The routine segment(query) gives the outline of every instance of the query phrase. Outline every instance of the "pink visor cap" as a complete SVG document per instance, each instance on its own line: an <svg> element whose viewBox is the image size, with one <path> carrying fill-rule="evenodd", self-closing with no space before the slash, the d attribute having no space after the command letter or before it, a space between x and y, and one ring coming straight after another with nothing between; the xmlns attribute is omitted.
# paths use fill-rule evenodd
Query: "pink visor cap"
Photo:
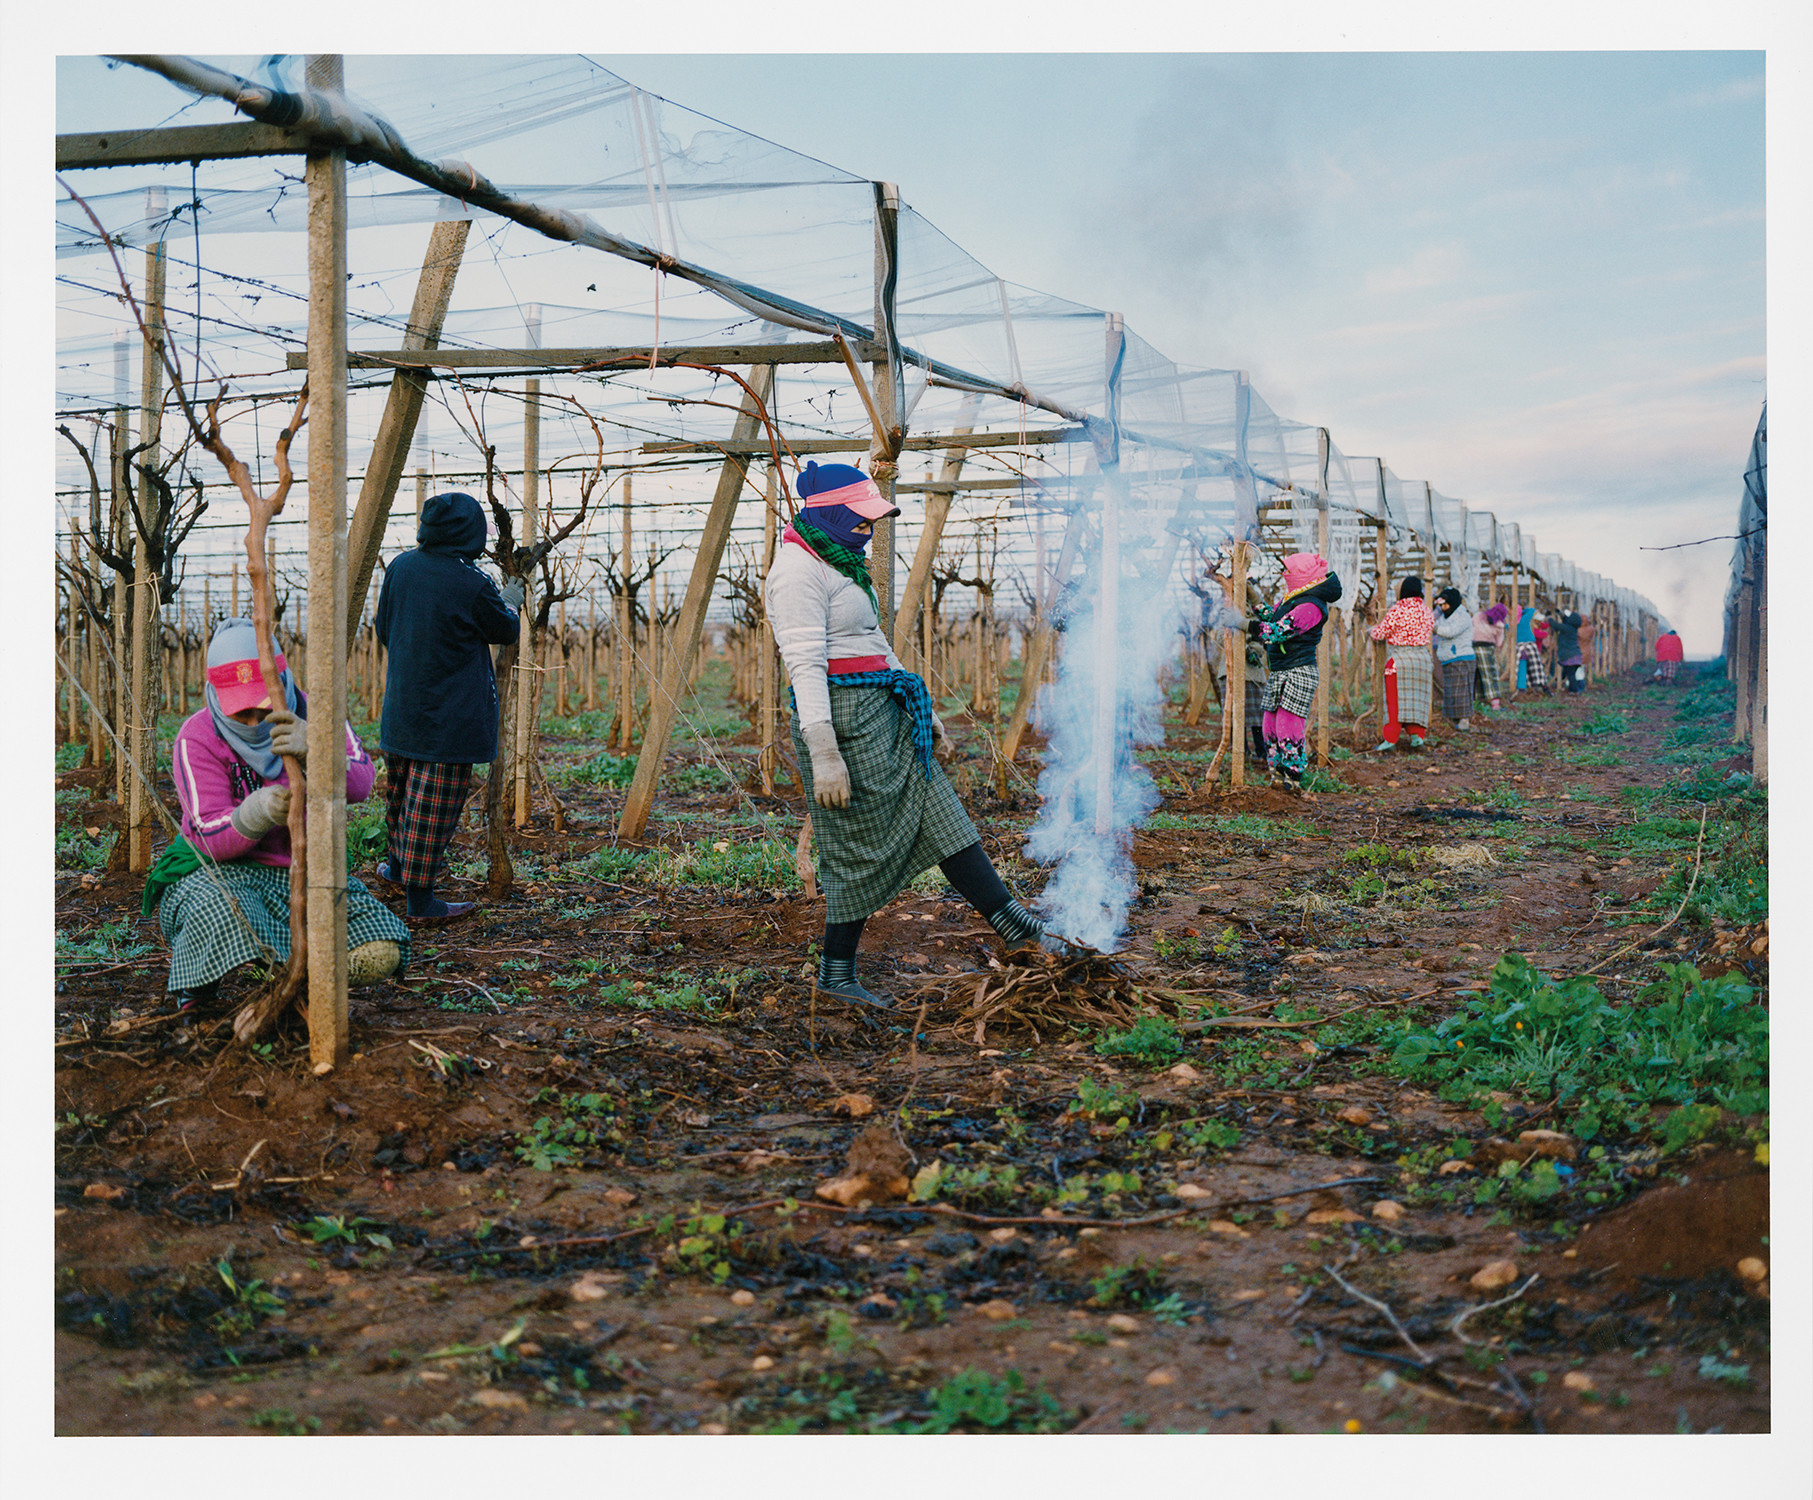
<svg viewBox="0 0 1813 1500"><path fill-rule="evenodd" d="M208 668L207 680L214 688L223 713L230 715L249 709L270 707L270 697L256 659L242 660ZM286 669L286 659L279 651L275 656L276 671L281 675Z"/></svg>
<svg viewBox="0 0 1813 1500"><path fill-rule="evenodd" d="M860 517L871 521L899 514L901 509L886 500L873 480L865 477L859 482L809 496L802 503L803 509L839 505L846 507Z"/></svg>
<svg viewBox="0 0 1813 1500"><path fill-rule="evenodd" d="M271 707L270 698L257 660L257 639L253 622L248 619L227 619L218 624L208 649L207 682L213 687L221 711L228 716L249 709ZM287 669L283 653L275 652L275 668L280 677Z"/></svg>

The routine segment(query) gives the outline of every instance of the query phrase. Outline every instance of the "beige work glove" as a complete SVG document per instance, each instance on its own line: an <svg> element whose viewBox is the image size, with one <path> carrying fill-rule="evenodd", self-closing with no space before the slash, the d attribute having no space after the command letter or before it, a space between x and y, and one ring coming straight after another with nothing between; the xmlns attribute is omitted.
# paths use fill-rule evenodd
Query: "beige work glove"
<svg viewBox="0 0 1813 1500"><path fill-rule="evenodd" d="M291 792L289 786L270 784L261 787L247 796L231 814L231 825L243 837L256 841L272 830L287 823L291 802Z"/></svg>
<svg viewBox="0 0 1813 1500"><path fill-rule="evenodd" d="M940 717L934 712L932 717L933 753L936 760L941 764L948 765L954 756L954 746Z"/></svg>
<svg viewBox="0 0 1813 1500"><path fill-rule="evenodd" d="M839 750L834 728L829 722L803 726L801 734L810 755L816 803L827 808L841 808L849 806L851 801L851 784L847 768Z"/></svg>
<svg viewBox="0 0 1813 1500"><path fill-rule="evenodd" d="M307 752L307 723L286 709L272 710L265 721L271 732L271 746L274 752L281 756L289 756L305 763Z"/></svg>

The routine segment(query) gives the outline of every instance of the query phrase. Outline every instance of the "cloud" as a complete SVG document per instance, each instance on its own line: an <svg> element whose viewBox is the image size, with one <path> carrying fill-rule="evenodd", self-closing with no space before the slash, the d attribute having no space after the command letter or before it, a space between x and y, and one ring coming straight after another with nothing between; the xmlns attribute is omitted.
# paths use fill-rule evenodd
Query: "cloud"
<svg viewBox="0 0 1813 1500"><path fill-rule="evenodd" d="M1365 290L1371 296L1390 296L1426 290L1456 282L1469 267L1469 257L1464 247L1456 240L1422 247L1406 263L1368 271L1365 280Z"/></svg>

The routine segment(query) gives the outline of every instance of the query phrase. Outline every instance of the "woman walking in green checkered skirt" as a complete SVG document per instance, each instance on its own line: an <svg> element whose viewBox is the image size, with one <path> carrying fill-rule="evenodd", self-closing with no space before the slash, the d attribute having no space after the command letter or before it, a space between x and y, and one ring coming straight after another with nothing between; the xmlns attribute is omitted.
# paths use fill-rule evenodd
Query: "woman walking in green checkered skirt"
<svg viewBox="0 0 1813 1500"><path fill-rule="evenodd" d="M794 690L793 737L813 813L827 921L817 979L818 991L885 1010L889 1004L856 980L855 959L865 920L933 864L1009 944L1047 940L1044 925L1011 895L982 848L976 830L939 763L949 744L922 678L903 669L883 631L864 555L875 519L898 514L868 477L852 466L808 464L795 483L803 507L788 527L765 584L766 611Z"/></svg>

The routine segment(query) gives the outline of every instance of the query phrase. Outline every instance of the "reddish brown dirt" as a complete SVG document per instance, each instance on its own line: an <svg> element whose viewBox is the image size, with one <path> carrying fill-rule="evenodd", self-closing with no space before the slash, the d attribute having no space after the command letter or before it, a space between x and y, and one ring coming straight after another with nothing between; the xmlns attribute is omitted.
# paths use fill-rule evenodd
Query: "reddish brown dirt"
<svg viewBox="0 0 1813 1500"><path fill-rule="evenodd" d="M516 847L539 871L467 923L423 935L407 978L354 994L354 1062L317 1080L295 1033L258 1055L225 1043L228 1010L106 1035L161 1014L162 953L67 966L56 999L57 1051L57 1429L63 1433L903 1430L935 1411L934 1393L961 1371L1016 1372L1056 1403L1047 1425L1090 1431L1498 1431L1533 1425L1504 1368L1548 1432L1766 1431L1769 1304L1734 1268L1766 1232L1766 1173L1724 1148L1632 1157L1613 1202L1518 1216L1415 1196L1403 1160L1543 1123L1546 1101L1509 1099L1494 1123L1367 1064L1369 1048L1314 1047L1313 1028L1188 1033L1189 1078L1094 1053L1089 1040L991 1032L979 1048L924 984L972 984L994 971L999 944L961 903L909 892L870 922L863 975L908 1008L878 1023L815 1000L800 979L821 912L798 893L675 891L554 878L608 835L619 793L562 787L573 828L563 839L533 825ZM1338 762L1347 791L1297 799L1260 789L1216 797L1196 791L1213 735L1181 729L1154 759L1178 825L1142 832L1129 973L1251 1007L1287 999L1323 1014L1440 1014L1508 948L1557 973L1579 972L1651 929L1606 926L1606 897L1653 889L1667 862L1598 847L1636 814L1617 795L1673 774L1655 759L1674 700L1617 684L1448 736L1423 755ZM895 1119L913 1162L977 1175L932 1206L837 1212L812 1196L875 1120ZM1499 863L1447 874L1429 903L1358 919L1335 901L1364 842L1420 851L1484 841ZM1625 998L1656 962L1718 952L1764 983L1756 935L1685 924L1611 965L1607 992ZM134 880L58 878L59 924L73 940L120 920L153 942ZM751 839L743 797L720 793L664 798L652 840ZM959 782L1006 874L1036 886L1016 852L1033 800L995 804L978 753ZM597 1137L541 1171L519 1154L541 1121L588 1094L605 1101ZM1577 722L1610 702L1632 716L1619 767L1566 767L1554 755ZM1467 1278L1504 1257L1541 1277L1514 1308L1473 1319L1474 1358L1449 1328L1483 1299ZM709 1009L636 1010L634 999L728 971L749 971ZM1392 1307L1450 1381L1414 1378L1405 1344L1321 1267ZM1133 1091L1126 1130L1071 1110L1081 1081ZM1527 799L1506 821L1468 817L1494 786ZM876 1100L871 1120L831 1111L850 1092ZM1185 1139L1204 1120L1228 1126L1232 1144ZM1057 1181L1087 1183L1083 1203L1050 1204ZM1412 1201L1388 1229L1371 1205L1390 1196ZM1702 1374L1706 1356L1749 1372L1741 1383ZM443 1078L424 1045L456 1058Z"/></svg>

